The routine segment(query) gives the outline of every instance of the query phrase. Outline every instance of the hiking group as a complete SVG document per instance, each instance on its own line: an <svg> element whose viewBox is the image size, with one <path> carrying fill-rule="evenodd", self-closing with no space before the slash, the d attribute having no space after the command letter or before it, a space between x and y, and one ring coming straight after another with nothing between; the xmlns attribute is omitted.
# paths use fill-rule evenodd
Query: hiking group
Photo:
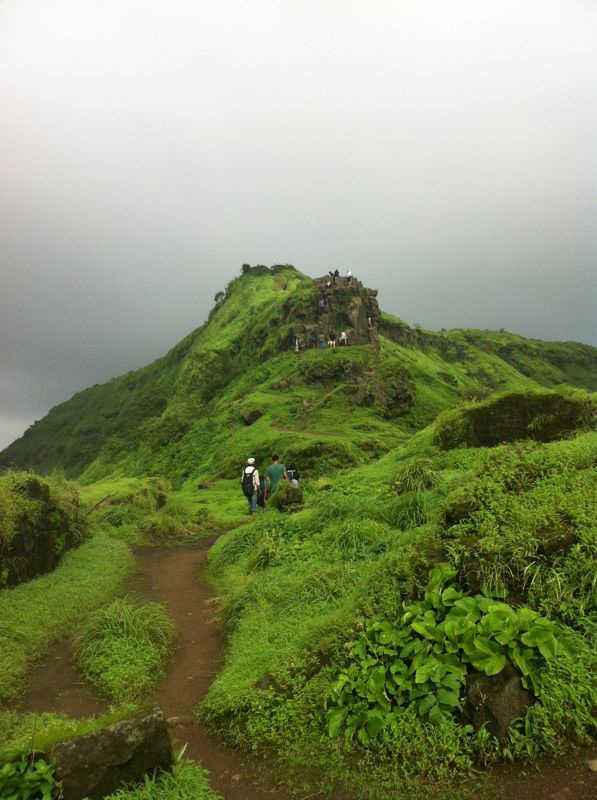
<svg viewBox="0 0 597 800"><path fill-rule="evenodd" d="M272 456L272 462L266 470L264 475L260 476L259 471L255 463L255 458L249 457L241 475L241 482L242 490L248 502L249 513L253 515L258 509L264 511L266 501L275 491L278 485L283 480L288 481L297 488L300 477L297 468L291 467L287 468L280 460L278 456Z"/></svg>

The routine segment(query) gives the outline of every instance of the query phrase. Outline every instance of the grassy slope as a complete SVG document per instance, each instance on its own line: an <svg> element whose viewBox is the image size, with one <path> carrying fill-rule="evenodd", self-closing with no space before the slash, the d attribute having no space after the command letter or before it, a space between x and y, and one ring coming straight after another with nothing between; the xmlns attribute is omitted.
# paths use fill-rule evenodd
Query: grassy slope
<svg viewBox="0 0 597 800"><path fill-rule="evenodd" d="M226 299L213 309L208 321L153 364L82 392L55 408L0 455L0 463L49 471L57 467L87 483L111 477L158 475L170 478L179 486L186 480L236 477L238 464L251 452L258 457L276 449L297 457L308 468L309 453L317 450L319 471L365 462L383 453L432 421L441 410L496 389L567 382L594 389L597 358L595 348L573 343L544 343L505 333L454 331L437 334L414 330L389 315L384 316L379 350L369 346L350 347L344 352L310 351L297 358L291 350L292 320L311 314L316 303L315 282L293 269L274 272L260 271L235 279L227 288ZM354 402L361 387L370 384L374 390L384 389L384 370L394 371L406 367L414 382L415 404L408 413L390 418L379 405ZM239 414L256 409L264 415L254 424L247 427Z"/></svg>
<svg viewBox="0 0 597 800"><path fill-rule="evenodd" d="M0 700L14 697L21 690L23 677L29 664L45 652L48 646L77 625L84 614L99 606L116 592L132 566L132 555L124 543L100 534L66 554L54 572L36 578L13 589L0 591Z"/></svg>
<svg viewBox="0 0 597 800"><path fill-rule="evenodd" d="M311 491L306 509L290 517L272 511L219 539L210 554L211 574L225 600L223 619L229 638L226 667L214 682L200 712L230 741L241 748L276 750L285 771L320 770L323 782L335 779L350 787L355 797L456 796L444 783L466 772L475 761L494 760L504 748L517 757L564 750L568 737L585 740L593 728L591 715L594 667L595 585L597 532L594 526L594 470L597 463L597 434L584 434L570 441L441 452L434 444L435 425L374 463L346 471L331 490L327 481ZM347 661L345 644L372 620L397 620L402 601L420 596L431 568L441 560L454 563L464 592L485 591L531 607L566 626L575 643L575 656L545 665L543 695L528 714L526 728L519 726L502 748L494 738L475 735L455 720L438 726L425 723L409 712L398 716L397 729L383 732L367 749L327 736L325 710L334 680ZM423 456L434 485L428 489L408 492L409 467ZM446 522L461 504L465 491L469 510L456 527Z"/></svg>

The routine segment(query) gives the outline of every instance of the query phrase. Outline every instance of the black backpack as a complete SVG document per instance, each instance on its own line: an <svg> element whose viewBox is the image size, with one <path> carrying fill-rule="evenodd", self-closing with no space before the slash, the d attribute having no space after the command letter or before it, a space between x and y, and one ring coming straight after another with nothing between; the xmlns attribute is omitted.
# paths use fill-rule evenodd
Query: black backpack
<svg viewBox="0 0 597 800"><path fill-rule="evenodd" d="M244 470L242 480L242 489L245 496L250 497L255 491L253 483L253 474L256 468L252 465L248 465Z"/></svg>

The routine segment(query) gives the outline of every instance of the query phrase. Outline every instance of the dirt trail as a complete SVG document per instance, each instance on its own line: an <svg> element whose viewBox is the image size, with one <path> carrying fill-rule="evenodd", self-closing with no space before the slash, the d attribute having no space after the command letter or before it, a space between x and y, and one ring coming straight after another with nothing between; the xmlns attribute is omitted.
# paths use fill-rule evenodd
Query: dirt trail
<svg viewBox="0 0 597 800"><path fill-rule="evenodd" d="M201 579L208 549L217 537L212 537L191 548L165 549L141 548L136 551L136 571L126 590L142 599L160 602L167 607L174 621L177 633L176 648L166 675L152 698L162 709L168 718L183 717L182 724L172 727L171 734L177 752L186 745L185 755L199 762L210 771L210 785L226 800L289 800L289 796L275 787L272 779L237 753L226 748L201 724L190 720L190 716L205 695L216 674L223 648L218 626L216 600L206 581ZM108 706L79 675L74 665L70 642L65 639L30 672L26 694L17 705L20 710L36 712L49 711L79 718L102 712Z"/></svg>
<svg viewBox="0 0 597 800"><path fill-rule="evenodd" d="M208 550L215 539L211 538L203 541L198 547L172 550L140 550L137 555L139 568L135 583L136 590L142 597L164 603L175 621L177 632L176 651L165 677L154 696L155 701L169 717L188 717L205 695L218 670L222 645L216 614L216 600L206 581L200 578ZM186 755L198 761L209 770L211 786L227 800L287 800L288 796L258 774L256 768L235 753L222 746L202 724L186 724L172 728L172 736L178 748L186 744Z"/></svg>
<svg viewBox="0 0 597 800"><path fill-rule="evenodd" d="M205 695L221 664L222 645L217 618L217 601L201 574L205 565L207 552L216 537L212 537L191 548L167 549L139 549L136 553L137 570L127 590L144 599L165 603L174 620L177 632L176 649L165 677L152 698L161 707L168 718L183 717L182 723L170 729L175 746L180 749L186 744L186 754L209 769L211 786L226 800L289 800L289 796L277 788L272 778L238 754L225 748L202 724L191 722L190 715ZM543 763L539 773L524 774L520 767L501 767L494 771L495 793L490 800L591 800L597 796L597 773L591 772L586 763L587 758L597 758L597 752L586 752L557 764ZM106 709L106 703L97 697L79 675L73 665L70 644L65 640L30 674L27 693L18 707L28 711L52 711L82 718Z"/></svg>

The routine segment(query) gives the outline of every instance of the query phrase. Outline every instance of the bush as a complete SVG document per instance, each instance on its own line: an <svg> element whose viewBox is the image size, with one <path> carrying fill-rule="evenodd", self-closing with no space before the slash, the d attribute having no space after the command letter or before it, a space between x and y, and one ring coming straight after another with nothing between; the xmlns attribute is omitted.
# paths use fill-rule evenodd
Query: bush
<svg viewBox="0 0 597 800"><path fill-rule="evenodd" d="M274 508L280 511L290 511L297 510L303 505L303 494L300 488L294 486L287 481L278 485L276 490L269 500L269 505Z"/></svg>

